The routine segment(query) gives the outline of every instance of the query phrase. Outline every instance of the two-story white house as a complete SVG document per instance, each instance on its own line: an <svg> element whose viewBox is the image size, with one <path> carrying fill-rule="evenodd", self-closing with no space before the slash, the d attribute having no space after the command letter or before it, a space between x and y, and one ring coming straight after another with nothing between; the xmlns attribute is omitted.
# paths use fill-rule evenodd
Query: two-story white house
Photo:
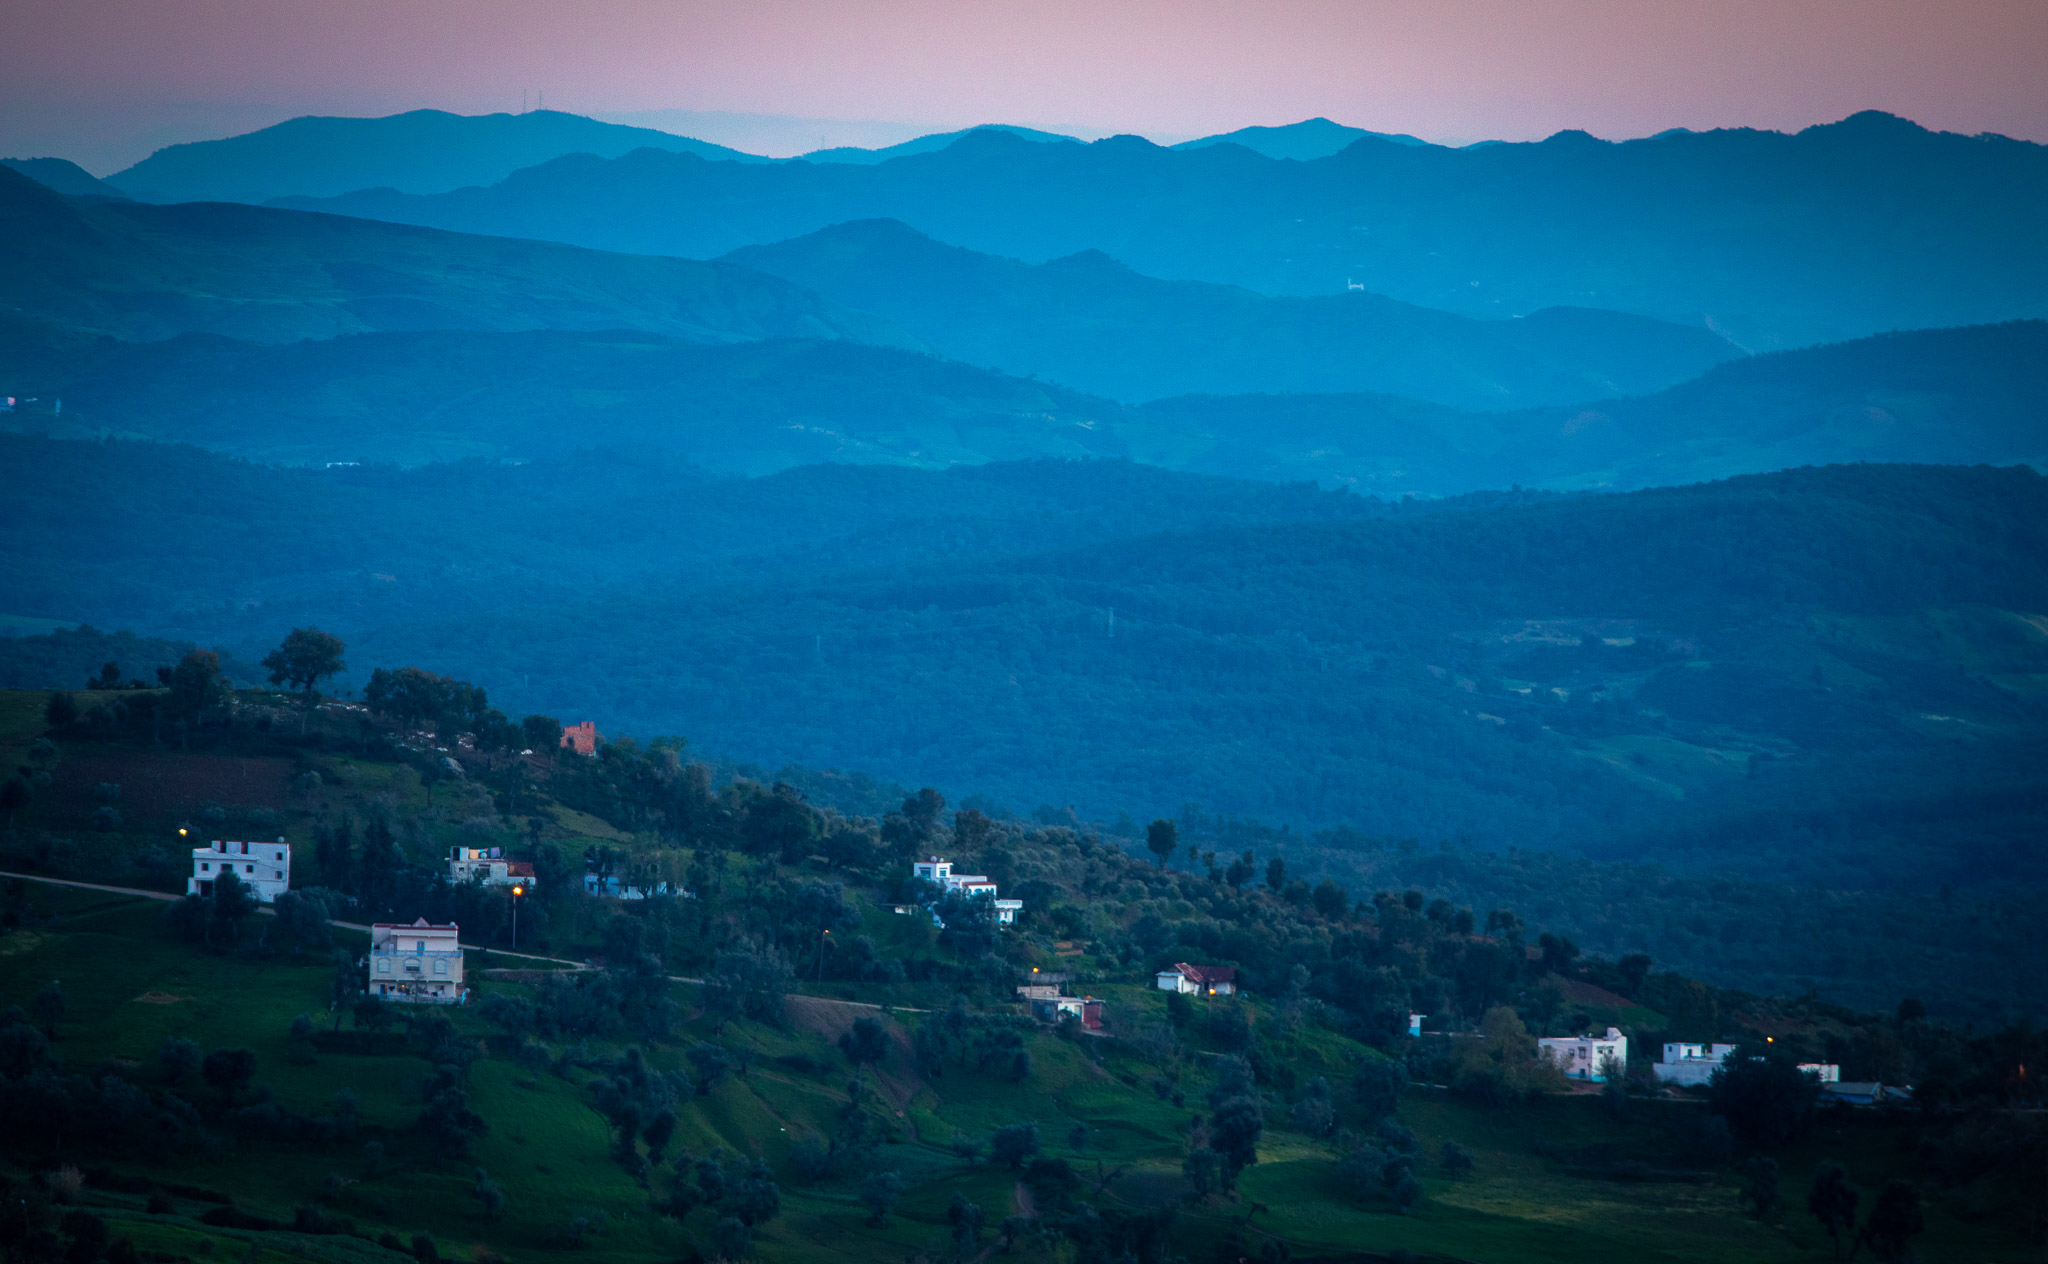
<svg viewBox="0 0 2048 1264"><path fill-rule="evenodd" d="M985 875L955 874L951 861L934 855L913 864L913 876L949 892L959 891L968 895L991 899L997 920L1001 924L1013 924L1023 907L1022 900L999 898L998 886Z"/></svg>
<svg viewBox="0 0 2048 1264"><path fill-rule="evenodd" d="M231 872L263 903L271 903L290 887L290 847L281 836L275 842L233 841L215 840L206 847L192 849L193 870L187 885L187 895L210 896L222 873Z"/></svg>
<svg viewBox="0 0 2048 1264"><path fill-rule="evenodd" d="M503 856L501 847L479 848L459 846L451 849L448 870L450 883L461 884L478 881L487 886L522 886L530 891L535 883L532 863L508 860Z"/></svg>
<svg viewBox="0 0 2048 1264"><path fill-rule="evenodd" d="M1627 1061L1627 1039L1617 1028L1607 1027L1604 1037L1590 1035L1559 1038L1539 1038L1539 1048L1555 1062L1569 1078L1593 1082L1605 1082L1608 1059L1612 1059L1617 1067L1625 1070Z"/></svg>
<svg viewBox="0 0 2048 1264"><path fill-rule="evenodd" d="M380 923L371 925L371 946L368 962L368 993L393 1003L460 1004L467 999L458 925L432 925L422 918L409 925Z"/></svg>

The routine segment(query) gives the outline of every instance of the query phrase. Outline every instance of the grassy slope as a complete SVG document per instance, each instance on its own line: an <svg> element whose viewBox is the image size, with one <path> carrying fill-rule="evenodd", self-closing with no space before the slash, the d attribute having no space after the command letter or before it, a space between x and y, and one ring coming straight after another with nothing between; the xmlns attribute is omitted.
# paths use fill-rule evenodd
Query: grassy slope
<svg viewBox="0 0 2048 1264"><path fill-rule="evenodd" d="M648 1194L610 1159L608 1129L576 1083L486 1059L471 1071L471 1102L493 1125L470 1159L434 1166L401 1131L418 1107L411 1090L428 1068L417 1056L322 1056L306 1067L289 1062L284 1031L294 1013L322 1013L327 965L211 957L165 938L154 901L36 887L31 903L57 920L0 939L0 1003L20 1003L49 977L62 977L70 1007L57 1048L68 1065L85 1068L109 1057L145 1060L167 1035L253 1049L281 1104L319 1114L341 1088L360 1094L365 1135L382 1135L392 1155L373 1176L352 1144L304 1154L251 1143L215 1159L189 1157L137 1170L160 1179L224 1190L249 1210L280 1218L313 1199L330 1171L356 1180L334 1207L372 1231L431 1232L446 1251L486 1246L517 1261L573 1258L578 1252L548 1244L568 1215L603 1209L613 1226L593 1253L620 1259L668 1259L685 1250L686 1230L648 1210ZM790 1142L808 1129L824 1132L844 1100L844 1070L828 1041L860 1011L827 1001L798 1001L786 1029L736 1024L725 1038L759 1050L757 1069L687 1106L677 1141L698 1154L716 1145L769 1158L784 1180L784 1213L762 1236L762 1255L775 1260L894 1258L945 1230L944 1210L956 1190L985 1207L992 1226L1017 1208L1011 1174L959 1161L947 1149L956 1128L984 1138L1005 1122L1037 1120L1049 1154L1070 1158L1084 1174L1122 1167L1103 1202L1138 1210L1183 1197L1177 1173L1187 1118L1198 1108L1199 1074L1186 1109L1174 1108L1142 1087L1146 1069L1114 1046L1100 1064L1083 1047L1032 1036L1033 1080L1022 1087L952 1066L935 1086L916 1081L898 1052L876 1077L882 1098L902 1102L896 1138L875 1161L904 1175L908 1189L891 1225L874 1228L851 1195L859 1174L805 1188L785 1164ZM1402 1248L1472 1260L1567 1261L1599 1256L1678 1261L1824 1259L1826 1242L1802 1216L1768 1228L1740 1216L1732 1187L1712 1178L1634 1183L1574 1175L1533 1148L1607 1145L1671 1162L1679 1157L1669 1118L1698 1110L1683 1103L1647 1103L1617 1124L1589 1097L1554 1098L1496 1113L1413 1091L1400 1114L1432 1155L1443 1139L1457 1137L1478 1154L1478 1173L1456 1182L1423 1163L1427 1198L1415 1214L1398 1217L1384 1200L1361 1207L1340 1187L1330 1148L1269 1123L1260 1163L1244 1177L1241 1203L1184 1208L1179 1243L1196 1260L1255 1201L1254 1228L1289 1241L1298 1256ZM1788 1190L1800 1190L1819 1158L1843 1157L1866 1189L1898 1171L1902 1157L1876 1122L1859 1118L1830 1128L1785 1157ZM1930 1261L2014 1258L2015 1243L1931 1209L1922 1255ZM1120 1031L1164 1020L1163 996L1131 985L1114 989L1112 1015ZM1290 1052L1295 1066L1338 1068L1352 1049L1329 1033L1312 1033ZM239 1236L156 1217L135 1231L141 1244L191 1248L194 1235ZM501 1218L484 1219L468 1192L476 1166L488 1170L510 1198ZM1065 1138L1074 1121L1090 1126L1085 1151L1072 1152ZM796 1072L775 1059L800 1052L825 1068ZM317 1238L324 1258L367 1245ZM680 1066L675 1048L654 1049L655 1065ZM253 1235L287 1251L296 1234ZM472 1011L456 1015L464 1030L487 1031Z"/></svg>

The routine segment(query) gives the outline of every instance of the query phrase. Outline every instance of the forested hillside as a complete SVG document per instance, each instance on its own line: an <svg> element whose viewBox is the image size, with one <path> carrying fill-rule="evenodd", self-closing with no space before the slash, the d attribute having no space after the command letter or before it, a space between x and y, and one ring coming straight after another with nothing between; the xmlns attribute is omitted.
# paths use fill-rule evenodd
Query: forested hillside
<svg viewBox="0 0 2048 1264"><path fill-rule="evenodd" d="M953 246L1040 263L1094 248L1147 276L1237 284L1266 294L1341 294L1348 279L1401 301L1495 319L1563 305L1639 312L1690 324L1705 320L1750 350L1861 336L1886 330L2048 316L2048 248L2036 230L2036 209L2048 195L2048 147L1997 137L1933 133L1886 114L1866 113L1790 135L1736 128L1610 143L1568 131L1541 142L1452 149L1365 138L1329 157L1303 162L1274 160L1233 144L1176 152L1127 135L1086 145L1038 144L988 129L969 132L946 149L867 166L799 163L748 165L643 150L610 161L574 156L515 173L497 185L421 197L373 191L291 205L401 222L647 253L707 257L860 219L893 218Z"/></svg>
<svg viewBox="0 0 2048 1264"><path fill-rule="evenodd" d="M683 733L708 754L775 767L790 762L948 788L997 809L1103 822L1178 814L1219 839L1262 838L1338 875L1411 874L1447 838L1456 852L1538 848L1707 873L1730 867L1833 890L1883 890L1898 881L1974 894L2038 889L2048 647L2048 495L2033 472L1873 466L1810 470L1624 496L1517 496L1391 505L1348 494L1184 476L1122 463L1033 463L945 471L820 466L753 481L707 479L651 459L596 455L533 465L277 471L184 449L7 440L8 586L29 614L167 631L254 657L286 627L310 621L341 632L376 661L411 663L478 682L509 709L584 712L608 732ZM1658 879L1634 879L1554 915L1592 926L1657 903ZM1547 880L1497 875L1469 879L1477 891Z"/></svg>

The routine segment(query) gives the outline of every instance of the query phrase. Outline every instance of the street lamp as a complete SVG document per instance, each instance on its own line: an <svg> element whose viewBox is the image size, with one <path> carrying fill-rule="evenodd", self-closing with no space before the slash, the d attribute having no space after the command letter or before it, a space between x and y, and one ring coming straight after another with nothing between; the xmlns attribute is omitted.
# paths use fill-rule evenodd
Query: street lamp
<svg viewBox="0 0 2048 1264"><path fill-rule="evenodd" d="M829 939L830 931L827 927L822 931L820 945L818 952L818 960L816 976L816 982L822 983L822 968L825 946Z"/></svg>
<svg viewBox="0 0 2048 1264"><path fill-rule="evenodd" d="M512 903L512 947L516 952L517 944L517 916L518 900L523 894L523 885L516 884L511 887Z"/></svg>

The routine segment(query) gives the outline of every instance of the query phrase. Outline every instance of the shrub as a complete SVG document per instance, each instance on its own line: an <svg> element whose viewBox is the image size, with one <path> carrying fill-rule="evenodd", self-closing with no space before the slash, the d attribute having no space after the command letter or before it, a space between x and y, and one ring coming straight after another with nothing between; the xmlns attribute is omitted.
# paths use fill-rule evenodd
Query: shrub
<svg viewBox="0 0 2048 1264"><path fill-rule="evenodd" d="M1454 1139L1446 1139L1440 1150L1440 1164L1446 1175L1456 1178L1472 1172L1476 1166L1474 1157L1469 1149Z"/></svg>
<svg viewBox="0 0 2048 1264"><path fill-rule="evenodd" d="M902 1192L903 1181L895 1171L877 1171L868 1175L863 1181L859 1191L860 1202L869 1209L869 1224L876 1227L885 1226L890 1212L894 1210Z"/></svg>

